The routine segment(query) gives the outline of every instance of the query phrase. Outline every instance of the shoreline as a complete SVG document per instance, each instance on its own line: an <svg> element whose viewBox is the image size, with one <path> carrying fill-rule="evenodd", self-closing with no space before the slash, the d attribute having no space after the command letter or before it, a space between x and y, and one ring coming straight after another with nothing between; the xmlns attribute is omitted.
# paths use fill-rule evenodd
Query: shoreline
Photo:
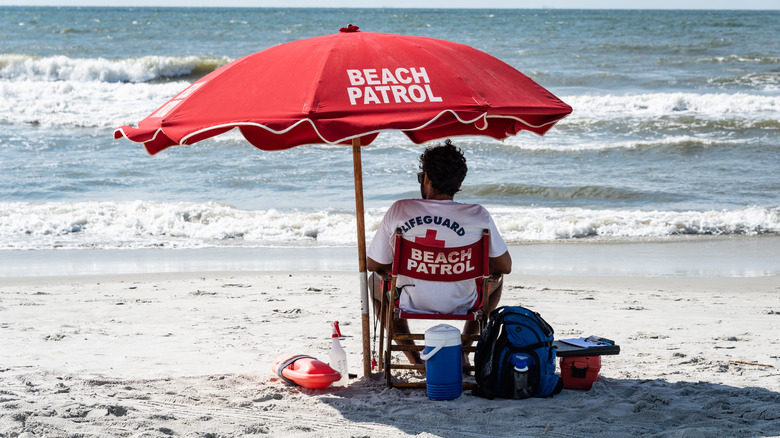
<svg viewBox="0 0 780 438"><path fill-rule="evenodd" d="M780 276L780 236L729 236L640 241L612 241L606 240L538 242L510 246L513 263L513 273L528 275L574 276L699 277L757 277ZM192 249L87 249L47 250L0 250L0 278L27 277L194 272L261 272L278 271L357 272L357 247L295 247L281 248L213 247Z"/></svg>

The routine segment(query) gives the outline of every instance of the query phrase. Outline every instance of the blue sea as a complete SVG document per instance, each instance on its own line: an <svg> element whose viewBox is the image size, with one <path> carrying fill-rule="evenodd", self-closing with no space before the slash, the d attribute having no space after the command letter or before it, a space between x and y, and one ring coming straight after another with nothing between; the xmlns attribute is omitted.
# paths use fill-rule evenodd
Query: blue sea
<svg viewBox="0 0 780 438"><path fill-rule="evenodd" d="M719 236L737 239L780 236L780 11L758 11L317 9L1 7L0 12L0 250L137 249L166 248L350 248L356 245L351 147L304 146L278 152L258 151L234 133L149 156L139 144L111 138L115 127L138 122L199 77L235 59L285 42L332 33L351 22L363 31L429 36L471 45L514 65L575 109L543 138L526 132L501 142L471 136L453 139L466 153L470 170L457 201L482 203L491 211L507 243L521 245L563 241L612 242L677 241ZM368 241L386 209L397 198L420 196L415 176L422 148L400 134L387 131L362 152Z"/></svg>

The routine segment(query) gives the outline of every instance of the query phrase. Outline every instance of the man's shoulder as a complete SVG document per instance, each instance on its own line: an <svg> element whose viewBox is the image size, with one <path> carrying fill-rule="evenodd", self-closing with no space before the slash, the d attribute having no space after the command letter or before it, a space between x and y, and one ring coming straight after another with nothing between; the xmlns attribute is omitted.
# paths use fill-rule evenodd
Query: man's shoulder
<svg viewBox="0 0 780 438"><path fill-rule="evenodd" d="M392 205L394 206L399 205L423 205L432 206L434 205L446 207L465 208L474 208L485 209L481 204L465 203L452 200L438 200L415 198L407 198L395 201Z"/></svg>
<svg viewBox="0 0 780 438"><path fill-rule="evenodd" d="M415 198L397 200L393 203L388 211L417 211L421 210L434 211L458 211L467 214L472 215L487 214L487 209L480 204L464 203L448 200L430 200Z"/></svg>
<svg viewBox="0 0 780 438"><path fill-rule="evenodd" d="M401 199L396 201L390 206L389 210L402 210L419 208L423 208L429 201L423 199L415 198L409 198L407 199Z"/></svg>

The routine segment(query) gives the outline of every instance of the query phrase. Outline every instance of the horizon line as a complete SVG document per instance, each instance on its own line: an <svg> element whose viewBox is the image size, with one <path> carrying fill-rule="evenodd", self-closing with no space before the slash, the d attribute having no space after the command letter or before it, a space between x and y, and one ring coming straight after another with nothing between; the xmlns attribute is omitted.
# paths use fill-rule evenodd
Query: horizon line
<svg viewBox="0 0 780 438"><path fill-rule="evenodd" d="M572 10L602 10L606 11L611 10L636 11L648 10L657 11L779 11L780 7L774 9L758 8L744 8L740 9L728 8L673 8L631 7L615 7L611 8L593 7L570 8L566 7L537 7L533 8L525 7L505 7L501 6L485 7L434 7L418 6L414 7L382 6L266 6L236 5L200 5L196 6L186 5L150 5L136 3L132 5L87 5L71 4L67 5L57 4L40 4L32 5L10 4L0 4L0 7L39 8L144 8L171 9L192 9L197 8L234 9L408 9L445 10L488 10L492 9L509 10L557 10L561 11Z"/></svg>

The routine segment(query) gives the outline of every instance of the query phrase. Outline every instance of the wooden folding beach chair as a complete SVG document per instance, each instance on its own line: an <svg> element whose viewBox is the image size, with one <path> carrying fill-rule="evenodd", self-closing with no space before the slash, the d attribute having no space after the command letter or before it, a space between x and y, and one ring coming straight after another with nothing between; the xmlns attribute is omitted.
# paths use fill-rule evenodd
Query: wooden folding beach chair
<svg viewBox="0 0 780 438"><path fill-rule="evenodd" d="M387 387L425 387L425 382L393 382L392 370L413 369L424 371L426 365L418 365L393 362L393 352L402 351L423 351L424 345L418 343L414 345L394 344L394 341L417 341L424 340L424 333L400 334L394 331L396 321L403 319L412 320L477 321L481 332L487 322L490 287L489 256L489 230L484 230L480 240L470 245L452 248L436 247L404 239L401 230L397 228L395 236L394 257L391 276L380 274L382 291L381 310L386 323L380 328L379 350L382 355L380 368L384 373ZM396 283L399 275L428 281L449 282L472 280L476 282L478 297L473 307L465 314L419 313L402 310L399 306ZM463 347L463 352L469 354L474 353L479 334L462 334L461 338L468 346ZM473 365L464 365L464 371L474 371ZM418 288L416 293L426 293ZM464 384L466 388L472 385Z"/></svg>

